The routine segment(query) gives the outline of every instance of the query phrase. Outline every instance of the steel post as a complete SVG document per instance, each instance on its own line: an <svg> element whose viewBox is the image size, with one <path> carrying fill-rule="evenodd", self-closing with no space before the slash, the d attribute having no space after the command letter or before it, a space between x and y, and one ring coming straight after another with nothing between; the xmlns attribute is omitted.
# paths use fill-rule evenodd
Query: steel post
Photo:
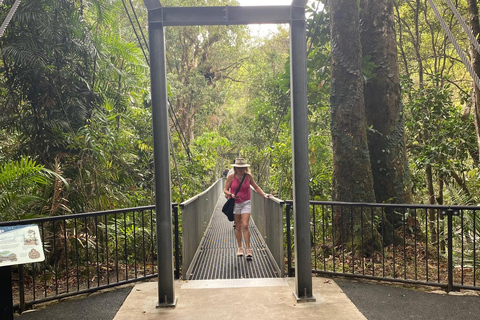
<svg viewBox="0 0 480 320"><path fill-rule="evenodd" d="M172 212L169 137L169 128L167 102L167 90L165 40L164 27L161 21L161 11L155 10L160 8L160 3L155 3L151 1L145 1L148 10L150 55L152 115L153 130L155 197L156 216L158 280L158 302L157 307L173 307L177 303L174 291L174 274L172 230Z"/></svg>
<svg viewBox="0 0 480 320"><path fill-rule="evenodd" d="M447 287L446 291L449 292L454 291L454 281L453 276L454 278L453 271L454 267L453 254L453 216L458 216L460 211L449 208L442 212L442 216L447 216L447 226L448 230L447 234L448 238L447 247L448 253L447 251L448 259L448 272Z"/></svg>
<svg viewBox="0 0 480 320"><path fill-rule="evenodd" d="M0 300L0 319L9 320L13 320L14 318L13 308L12 285L12 278L11 274L12 270L11 266L7 266L5 267L0 267L0 296L2 297Z"/></svg>
<svg viewBox="0 0 480 320"><path fill-rule="evenodd" d="M175 255L175 279L179 279L180 277L180 257L179 246L180 248L179 241L179 221L178 204L175 204L173 208L174 216L174 227L175 233L174 231L175 243L175 251L174 249Z"/></svg>
<svg viewBox="0 0 480 320"><path fill-rule="evenodd" d="M448 247L448 281L447 292L449 292L453 291L453 267L454 269L453 262L453 219L452 214L453 216L453 210L448 210L447 218L448 232L448 243L447 241Z"/></svg>
<svg viewBox="0 0 480 320"><path fill-rule="evenodd" d="M308 140L307 88L306 63L306 33L305 6L292 6L292 20L290 28L290 39L291 43L290 52L291 112L292 133L293 177L293 202L295 230L294 234L295 250L296 285L294 294L298 302L304 302L315 301L312 291L310 226L309 185Z"/></svg>

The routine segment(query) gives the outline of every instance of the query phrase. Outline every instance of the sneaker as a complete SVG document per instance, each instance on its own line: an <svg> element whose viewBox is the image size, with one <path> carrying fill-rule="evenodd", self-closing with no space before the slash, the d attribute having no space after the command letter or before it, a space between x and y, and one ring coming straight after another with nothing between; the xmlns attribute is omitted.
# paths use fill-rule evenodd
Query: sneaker
<svg viewBox="0 0 480 320"><path fill-rule="evenodd" d="M252 249L248 249L247 248L246 253L247 258L251 258L250 259L253 257L253 253Z"/></svg>
<svg viewBox="0 0 480 320"><path fill-rule="evenodd" d="M237 252L237 256L243 256L244 255L244 251L243 248L239 247L241 248L238 248Z"/></svg>

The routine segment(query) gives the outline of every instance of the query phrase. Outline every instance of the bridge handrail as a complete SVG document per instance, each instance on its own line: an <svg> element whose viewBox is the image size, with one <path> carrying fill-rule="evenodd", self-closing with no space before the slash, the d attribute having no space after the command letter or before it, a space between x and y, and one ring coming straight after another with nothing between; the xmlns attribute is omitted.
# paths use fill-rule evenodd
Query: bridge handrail
<svg viewBox="0 0 480 320"><path fill-rule="evenodd" d="M187 275L189 271L190 265L194 259L198 248L202 241L206 230L210 222L218 200L223 190L223 179L219 179L207 189L201 193L181 203L180 206L182 214L182 260L183 258L182 265L183 275Z"/></svg>
<svg viewBox="0 0 480 320"><path fill-rule="evenodd" d="M419 204L403 204L381 203L374 203L352 202L326 201L317 201L311 200L310 203L312 205L330 205L345 206L368 207L384 207L395 208L418 209L445 209L470 210L479 210L480 206L474 205L441 205ZM284 200L284 204L293 204L293 200Z"/></svg>
<svg viewBox="0 0 480 320"><path fill-rule="evenodd" d="M284 201L273 196L271 196L267 199L260 195L251 186L252 196L252 217L260 233L264 239L266 244L268 247L273 259L275 260L279 269L278 271L282 277L284 274L284 258L283 235L283 209Z"/></svg>
<svg viewBox="0 0 480 320"><path fill-rule="evenodd" d="M17 220L6 221L0 222L0 226L8 226L21 225L34 224L43 222L52 221L72 219L76 219L95 216L111 214L119 213L138 212L148 210L154 210L156 205L150 205L148 206L126 208L110 210L92 212L84 213L80 213L65 215L46 217L33 218L29 219ZM172 203L172 208L178 205L176 203Z"/></svg>
<svg viewBox="0 0 480 320"><path fill-rule="evenodd" d="M223 179L219 179L208 188L202 192L190 198L179 204L180 208L182 208L190 204L194 201L206 194L213 188L217 186L217 183Z"/></svg>

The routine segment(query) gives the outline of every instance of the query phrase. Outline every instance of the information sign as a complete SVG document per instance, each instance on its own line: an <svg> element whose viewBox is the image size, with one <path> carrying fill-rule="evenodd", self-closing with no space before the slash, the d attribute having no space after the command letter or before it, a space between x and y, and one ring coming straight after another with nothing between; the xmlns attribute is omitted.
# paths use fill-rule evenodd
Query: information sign
<svg viewBox="0 0 480 320"><path fill-rule="evenodd" d="M45 259L42 245L39 230L37 225L22 225L18 226L0 227L0 267L45 261Z"/></svg>

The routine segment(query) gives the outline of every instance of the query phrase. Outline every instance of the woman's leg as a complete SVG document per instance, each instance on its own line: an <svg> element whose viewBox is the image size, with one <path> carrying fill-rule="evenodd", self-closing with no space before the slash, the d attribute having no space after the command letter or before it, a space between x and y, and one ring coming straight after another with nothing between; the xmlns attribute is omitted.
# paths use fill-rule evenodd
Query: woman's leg
<svg viewBox="0 0 480 320"><path fill-rule="evenodd" d="M245 246L248 251L250 248L250 236L249 225L250 213L242 213L241 216L241 226L243 233L243 238L245 242Z"/></svg>
<svg viewBox="0 0 480 320"><path fill-rule="evenodd" d="M234 214L235 228L235 235L237 242L238 248L242 248L242 229L241 231L242 221L241 223L242 215L240 214Z"/></svg>

